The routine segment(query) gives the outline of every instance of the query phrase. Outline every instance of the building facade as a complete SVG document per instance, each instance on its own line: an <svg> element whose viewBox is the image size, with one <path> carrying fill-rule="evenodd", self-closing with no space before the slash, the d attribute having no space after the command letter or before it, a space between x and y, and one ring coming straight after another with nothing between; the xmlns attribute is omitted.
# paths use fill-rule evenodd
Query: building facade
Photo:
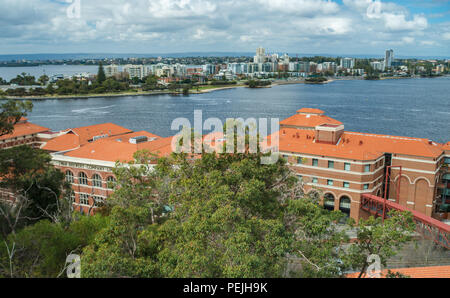
<svg viewBox="0 0 450 298"><path fill-rule="evenodd" d="M391 136L352 132L345 131L342 123L324 115L323 111L315 109L301 109L292 117L280 122L279 143L280 154L287 159L290 166L304 183L307 192L314 192L319 196L324 207L331 210L340 210L356 220L365 215L360 212L360 202L362 194L371 194L383 197L386 191L388 199L429 216L439 217L441 205L447 201L442 195L448 192L448 173L449 151L445 149L447 145L438 144L426 139ZM388 166L392 166L388 179L386 184L386 175Z"/></svg>

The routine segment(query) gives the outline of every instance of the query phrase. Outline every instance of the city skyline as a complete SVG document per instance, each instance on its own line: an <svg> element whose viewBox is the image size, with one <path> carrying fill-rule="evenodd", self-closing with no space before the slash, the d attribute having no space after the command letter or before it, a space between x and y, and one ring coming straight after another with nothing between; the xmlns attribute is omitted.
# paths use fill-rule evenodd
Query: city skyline
<svg viewBox="0 0 450 298"><path fill-rule="evenodd" d="M107 2L76 0L68 1L46 0L22 1L0 0L4 13L0 22L3 27L0 37L5 41L0 47L0 55L44 53L170 53L193 52L251 52L255 47L264 46L269 52L304 53L328 53L338 55L353 55L382 53L391 48L405 56L447 56L450 45L450 2L446 0L406 1L341 0L337 1L285 0L269 1L255 0L242 2L205 0L137 1L122 1L116 0Z"/></svg>

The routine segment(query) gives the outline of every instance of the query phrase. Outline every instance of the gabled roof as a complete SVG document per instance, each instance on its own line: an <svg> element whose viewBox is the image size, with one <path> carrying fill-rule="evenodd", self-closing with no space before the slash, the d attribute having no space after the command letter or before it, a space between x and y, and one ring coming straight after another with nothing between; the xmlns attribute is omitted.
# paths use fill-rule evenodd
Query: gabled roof
<svg viewBox="0 0 450 298"><path fill-rule="evenodd" d="M342 123L332 118L323 115L323 110L304 108L297 111L297 114L280 122L280 132L272 135L271 137L278 136L280 141L279 148L280 151L291 152L348 159L363 160L373 160L385 153L391 153L414 156L432 158L437 158L443 154L443 150L450 150L450 142L444 145L433 142L427 139L385 135L353 132L343 132L339 141L335 144L328 144L316 142L314 129L318 126L331 126L342 125Z"/></svg>
<svg viewBox="0 0 450 298"><path fill-rule="evenodd" d="M22 117L19 122L14 125L14 129L12 133L7 135L0 136L0 140L5 140L24 136L31 135L48 131L50 129L28 122L26 118Z"/></svg>
<svg viewBox="0 0 450 298"><path fill-rule="evenodd" d="M305 108L300 110L299 110L297 114L290 117L280 122L280 126L285 127L290 126L288 127L309 128L314 128L320 125L327 124L342 125L342 122L336 120L327 116L323 115L323 111L314 109L307 109ZM305 111L309 111L312 110L315 112L313 113L303 112Z"/></svg>
<svg viewBox="0 0 450 298"><path fill-rule="evenodd" d="M75 149L88 143L92 141L94 137L107 137L120 135L133 132L130 130L115 124L111 123L106 123L102 124L69 129L62 131L62 135L59 136L49 141L45 145L42 149L50 151L57 152L71 150Z"/></svg>
<svg viewBox="0 0 450 298"><path fill-rule="evenodd" d="M314 114L318 114L320 115L325 113L325 112L319 109L309 108L303 108L299 110L298 109L297 113Z"/></svg>
<svg viewBox="0 0 450 298"><path fill-rule="evenodd" d="M114 162L118 161L123 162L128 162L133 160L133 156L136 151L146 150L161 157L170 155L172 153L172 149L171 145L172 137L167 138L163 138L145 131L142 131L98 140L81 147L80 148L69 152L65 154L67 156L80 158ZM130 143L130 138L139 137L141 136L146 136L149 140L142 143L134 144Z"/></svg>
<svg viewBox="0 0 450 298"><path fill-rule="evenodd" d="M279 135L279 148L280 152L290 152L347 159L362 160L373 160L378 158L385 153L391 153L432 158L436 158L440 156L443 151L437 144L425 139L401 137L394 136L370 134L349 132L344 132L336 145L332 144L320 143L315 141L315 131L306 129L281 128L279 132L270 136L268 140Z"/></svg>

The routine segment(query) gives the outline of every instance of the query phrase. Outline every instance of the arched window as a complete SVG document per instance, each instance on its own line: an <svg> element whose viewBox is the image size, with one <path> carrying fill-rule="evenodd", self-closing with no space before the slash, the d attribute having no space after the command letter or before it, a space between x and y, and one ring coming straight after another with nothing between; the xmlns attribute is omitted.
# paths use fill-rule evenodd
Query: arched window
<svg viewBox="0 0 450 298"><path fill-rule="evenodd" d="M328 210L332 211L334 210L335 200L335 199L333 195L334 194L328 193L324 195L324 208Z"/></svg>
<svg viewBox="0 0 450 298"><path fill-rule="evenodd" d="M94 174L92 178L92 185L95 187L102 187L102 179L100 175L96 174Z"/></svg>
<svg viewBox="0 0 450 298"><path fill-rule="evenodd" d="M110 177L107 177L107 185L108 189L112 189L114 188L116 183L116 179L112 176L108 176Z"/></svg>
<svg viewBox="0 0 450 298"><path fill-rule="evenodd" d="M66 181L69 183L74 183L74 176L72 172L68 170L67 170L65 174L66 174Z"/></svg>
<svg viewBox="0 0 450 298"><path fill-rule="evenodd" d="M350 215L351 204L351 200L348 196L344 196L340 198L339 210L344 213L348 215Z"/></svg>
<svg viewBox="0 0 450 298"><path fill-rule="evenodd" d="M80 172L79 175L79 184L84 185L88 185L88 180L87 176L84 172Z"/></svg>

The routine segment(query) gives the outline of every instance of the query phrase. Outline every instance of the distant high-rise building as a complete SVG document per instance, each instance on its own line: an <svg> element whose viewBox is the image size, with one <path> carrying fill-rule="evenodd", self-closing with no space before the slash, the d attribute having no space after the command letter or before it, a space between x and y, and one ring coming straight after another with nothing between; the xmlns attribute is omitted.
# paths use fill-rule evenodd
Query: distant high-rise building
<svg viewBox="0 0 450 298"><path fill-rule="evenodd" d="M129 74L129 78L131 79L135 77L140 78L138 79L143 79L145 75L144 68L144 66L142 65L125 65L124 68L124 72L125 72Z"/></svg>
<svg viewBox="0 0 450 298"><path fill-rule="evenodd" d="M353 58L342 58L340 62L340 66L343 68L349 69L353 69L355 65L355 59Z"/></svg>
<svg viewBox="0 0 450 298"><path fill-rule="evenodd" d="M282 59L283 62L281 62L285 65L289 65L290 61L290 56L289 58L288 54L284 54L281 59Z"/></svg>
<svg viewBox="0 0 450 298"><path fill-rule="evenodd" d="M372 62L370 62L371 67L375 70L377 70L382 71L384 68L384 62L376 61Z"/></svg>
<svg viewBox="0 0 450 298"><path fill-rule="evenodd" d="M390 50L386 50L384 63L385 65L385 69L388 68L390 68L392 65L393 60L394 62L394 52L391 48Z"/></svg>
<svg viewBox="0 0 450 298"><path fill-rule="evenodd" d="M117 65L111 64L113 65L108 65L103 69L105 69L105 73L106 77L112 77L119 74L119 70Z"/></svg>
<svg viewBox="0 0 450 298"><path fill-rule="evenodd" d="M256 51L256 56L254 56L254 63L259 63L257 64L264 63L265 63L265 58L266 60L265 53L265 49L261 47L259 47Z"/></svg>

